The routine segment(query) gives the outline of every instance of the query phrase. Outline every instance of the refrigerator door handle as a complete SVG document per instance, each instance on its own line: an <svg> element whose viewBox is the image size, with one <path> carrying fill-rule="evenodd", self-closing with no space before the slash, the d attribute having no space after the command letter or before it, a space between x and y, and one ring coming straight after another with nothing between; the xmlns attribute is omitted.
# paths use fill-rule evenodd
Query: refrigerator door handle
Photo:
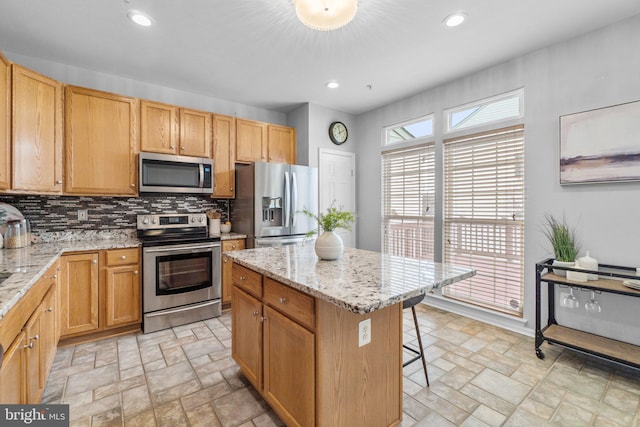
<svg viewBox="0 0 640 427"><path fill-rule="evenodd" d="M291 181L292 185L291 194L291 200L292 208L291 212L292 218L292 226L295 227L296 225L297 210L298 208L297 204L298 198L297 177L295 172L291 172Z"/></svg>
<svg viewBox="0 0 640 427"><path fill-rule="evenodd" d="M289 175L289 172L285 172L284 175L285 180L284 185L285 183L284 196L284 210L285 216L283 225L286 227L290 227L290 221L291 201L290 199L291 195Z"/></svg>

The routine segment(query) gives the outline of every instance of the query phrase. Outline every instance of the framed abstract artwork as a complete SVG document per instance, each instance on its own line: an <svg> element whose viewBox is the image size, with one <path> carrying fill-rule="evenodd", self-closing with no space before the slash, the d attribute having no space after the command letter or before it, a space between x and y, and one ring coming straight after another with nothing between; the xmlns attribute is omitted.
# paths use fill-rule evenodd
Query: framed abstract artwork
<svg viewBox="0 0 640 427"><path fill-rule="evenodd" d="M627 103L568 115L560 116L560 184L574 184L636 181L640 180L640 101Z"/></svg>

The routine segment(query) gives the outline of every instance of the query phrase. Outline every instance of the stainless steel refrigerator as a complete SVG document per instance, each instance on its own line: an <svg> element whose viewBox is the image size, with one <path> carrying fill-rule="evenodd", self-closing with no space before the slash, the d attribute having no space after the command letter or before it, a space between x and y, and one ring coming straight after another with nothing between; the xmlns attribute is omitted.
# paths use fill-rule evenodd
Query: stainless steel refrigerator
<svg viewBox="0 0 640 427"><path fill-rule="evenodd" d="M300 243L304 240L307 232L316 229L317 222L299 211L306 209L318 215L318 170L307 166L260 162L249 165L236 165L236 199L230 203L232 207L230 214L233 225L233 231L247 235L247 248Z"/></svg>

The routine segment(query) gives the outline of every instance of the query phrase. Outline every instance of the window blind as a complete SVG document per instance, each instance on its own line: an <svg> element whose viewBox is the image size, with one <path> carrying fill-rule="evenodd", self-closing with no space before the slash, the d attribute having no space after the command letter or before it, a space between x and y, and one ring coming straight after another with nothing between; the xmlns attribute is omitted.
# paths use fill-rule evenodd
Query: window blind
<svg viewBox="0 0 640 427"><path fill-rule="evenodd" d="M434 144L430 143L417 147L384 152L382 156L383 220L382 246L384 253L412 258L434 260L434 233L435 167Z"/></svg>
<svg viewBox="0 0 640 427"><path fill-rule="evenodd" d="M524 238L524 126L517 126L444 141L444 261L448 263L470 266L478 271L476 276L444 288L444 296L522 317Z"/></svg>

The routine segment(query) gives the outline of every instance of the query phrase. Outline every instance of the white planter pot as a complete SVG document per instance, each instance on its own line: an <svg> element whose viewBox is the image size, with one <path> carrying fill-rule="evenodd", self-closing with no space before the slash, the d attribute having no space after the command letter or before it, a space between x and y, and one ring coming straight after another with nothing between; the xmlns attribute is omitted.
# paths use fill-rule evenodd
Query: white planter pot
<svg viewBox="0 0 640 427"><path fill-rule="evenodd" d="M342 255L344 248L343 242L340 236L332 231L325 231L316 239L315 248L316 255L321 259L326 260L336 260Z"/></svg>
<svg viewBox="0 0 640 427"><path fill-rule="evenodd" d="M554 266L569 267L573 267L575 266L575 262L565 262L554 260L553 263ZM567 274L567 270L553 269L553 273L558 276L561 276L566 277Z"/></svg>

